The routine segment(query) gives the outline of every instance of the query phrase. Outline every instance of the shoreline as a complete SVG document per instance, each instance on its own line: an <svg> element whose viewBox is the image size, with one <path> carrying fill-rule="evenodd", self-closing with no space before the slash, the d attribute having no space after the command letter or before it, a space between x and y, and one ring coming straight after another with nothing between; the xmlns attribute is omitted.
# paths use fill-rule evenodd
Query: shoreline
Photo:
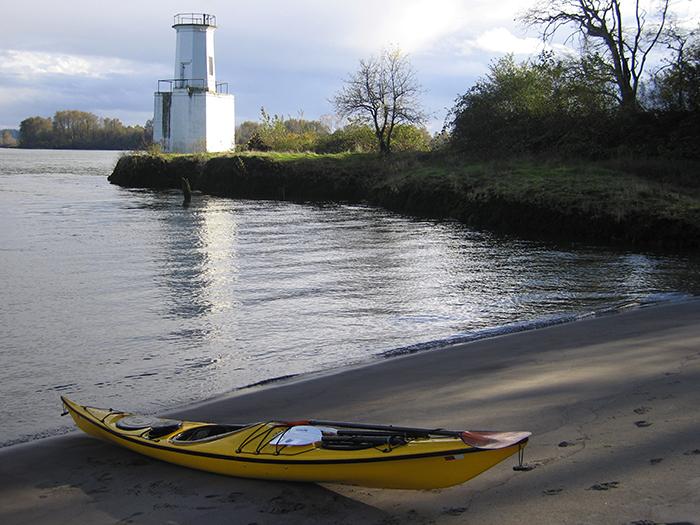
<svg viewBox="0 0 700 525"><path fill-rule="evenodd" d="M651 300L631 303L627 302L581 313L560 314L536 319L493 326L428 342L415 344L385 351L372 355L366 360L304 373L286 375L270 378L222 392L213 396L164 410L162 415L176 417L179 413L240 395L252 394L262 390L328 377L338 374L374 366L389 360L398 359L428 352L438 352L454 347L526 332L537 331L587 320L620 315L641 309L654 308L696 302L700 305L700 296L683 295L670 299Z"/></svg>
<svg viewBox="0 0 700 525"><path fill-rule="evenodd" d="M664 294L660 297L653 296L639 300L609 304L595 310L554 314L525 321L516 321L500 325L490 326L438 339L391 349L374 354L361 361L333 366L313 371L272 377L221 392L209 397L162 409L160 413L167 414L175 414L179 411L201 406L217 400L294 383L302 382L379 364L385 361L426 352L440 351L450 347L519 333L545 329L556 326L579 322L588 319L619 315L629 311L684 303L690 301L700 301L700 297L684 294ZM21 439L5 444L0 444L0 451L2 450L66 435L74 431L74 425L69 425L37 432L27 439ZM157 415L154 411L139 412L144 415Z"/></svg>
<svg viewBox="0 0 700 525"><path fill-rule="evenodd" d="M508 464L501 464L465 485L437 491L406 492L342 486L266 482L215 476L154 461L76 433L1 449L4 474L0 482L0 519L5 523L67 523L78 519L90 522L129 520L137 523L236 519L244 523L399 523L460 523L470 519L491 523L519 523L523 516L537 523L575 523L692 522L700 513L700 441L698 435L700 360L700 300L696 299L512 334L399 357L323 376L269 385L250 392L239 392L172 412L176 417L226 422L303 417L389 423L534 431L524 460L535 468L529 472L513 472Z"/></svg>

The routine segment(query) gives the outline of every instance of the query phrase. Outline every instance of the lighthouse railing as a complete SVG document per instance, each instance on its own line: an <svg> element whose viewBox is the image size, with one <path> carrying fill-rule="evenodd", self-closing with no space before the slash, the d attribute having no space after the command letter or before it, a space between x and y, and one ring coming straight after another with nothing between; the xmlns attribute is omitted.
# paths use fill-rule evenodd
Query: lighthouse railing
<svg viewBox="0 0 700 525"><path fill-rule="evenodd" d="M167 92L171 92L175 89L190 89L203 91L207 90L207 83L205 79L195 79L191 78L187 79L179 79L162 79L158 80L157 91L158 93Z"/></svg>
<svg viewBox="0 0 700 525"><path fill-rule="evenodd" d="M203 92L208 90L207 81L204 79L161 79L157 81L157 93L167 93L171 92L175 89L187 89L190 91L199 91ZM221 94L229 94L229 86L228 82L217 82L215 88L215 92Z"/></svg>
<svg viewBox="0 0 700 525"><path fill-rule="evenodd" d="M203 13L179 13L174 16L174 25L202 25L216 27L216 18L214 15Z"/></svg>

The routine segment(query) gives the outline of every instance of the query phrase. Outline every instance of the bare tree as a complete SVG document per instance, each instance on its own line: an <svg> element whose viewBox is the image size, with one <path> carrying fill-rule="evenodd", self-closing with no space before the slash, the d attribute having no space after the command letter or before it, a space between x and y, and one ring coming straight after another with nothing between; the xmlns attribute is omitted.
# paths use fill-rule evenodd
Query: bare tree
<svg viewBox="0 0 700 525"><path fill-rule="evenodd" d="M619 102L623 108L635 108L639 106L637 96L639 85L649 54L659 41L667 20L670 0L659 0L652 20L648 12L641 6L639 0L634 1L634 11L629 14L630 24L626 25L626 19L621 7L622 0L542 0L521 17L526 24L532 26L542 26L541 34L545 41L550 41L559 30L567 27L575 29L568 36L568 40L577 35L581 38L581 45L584 49L592 47L604 53L611 76L617 85L619 92Z"/></svg>
<svg viewBox="0 0 700 525"><path fill-rule="evenodd" d="M407 56L398 49L384 50L379 56L361 60L359 70L347 78L344 86L332 100L338 113L344 117L354 117L373 126L380 152L386 154L391 153L392 137L396 125L402 123L419 125L426 120L426 115L421 108L418 98L422 91Z"/></svg>

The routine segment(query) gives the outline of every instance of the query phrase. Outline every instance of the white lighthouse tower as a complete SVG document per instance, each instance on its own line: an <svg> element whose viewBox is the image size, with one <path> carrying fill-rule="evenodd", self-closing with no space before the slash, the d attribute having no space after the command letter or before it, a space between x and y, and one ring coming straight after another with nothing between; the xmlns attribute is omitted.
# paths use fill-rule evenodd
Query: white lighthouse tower
<svg viewBox="0 0 700 525"><path fill-rule="evenodd" d="M173 79L159 80L155 100L153 128L153 141L162 145L163 151L182 153L227 151L235 147L235 129L234 96L228 93L228 84L216 82L214 43L214 32L216 28L216 19L214 15L198 13L181 13L174 16L173 27L176 31L176 53Z"/></svg>

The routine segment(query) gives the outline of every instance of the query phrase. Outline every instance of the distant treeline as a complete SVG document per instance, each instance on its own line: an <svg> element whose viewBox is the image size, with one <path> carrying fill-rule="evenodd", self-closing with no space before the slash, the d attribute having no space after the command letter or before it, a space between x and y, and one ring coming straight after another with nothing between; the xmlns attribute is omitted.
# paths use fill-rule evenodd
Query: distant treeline
<svg viewBox="0 0 700 525"><path fill-rule="evenodd" d="M142 149L150 144L152 140L152 124L149 120L145 126L125 126L119 119L102 118L92 113L74 110L57 111L53 117L46 118L37 116L28 118L21 122L19 136L19 147L24 148L129 150Z"/></svg>
<svg viewBox="0 0 700 525"><path fill-rule="evenodd" d="M491 63L489 72L456 101L445 130L453 149L473 158L501 158L527 155L590 158L596 159L626 156L700 158L700 44L687 48L684 62L671 65L649 79L635 107L622 107L615 85L611 82L605 63L595 55L561 60L546 53L535 59L517 64L511 55Z"/></svg>
<svg viewBox="0 0 700 525"><path fill-rule="evenodd" d="M378 152L377 139L373 129L368 125L356 122L343 124L336 116L325 116L317 120L308 120L300 116L296 118L269 114L262 108L260 121L244 121L236 128L236 140L237 150L292 152L336 153L345 152ZM429 132L423 127L401 124L394 130L393 147L394 151L425 151L431 148L433 139Z"/></svg>

